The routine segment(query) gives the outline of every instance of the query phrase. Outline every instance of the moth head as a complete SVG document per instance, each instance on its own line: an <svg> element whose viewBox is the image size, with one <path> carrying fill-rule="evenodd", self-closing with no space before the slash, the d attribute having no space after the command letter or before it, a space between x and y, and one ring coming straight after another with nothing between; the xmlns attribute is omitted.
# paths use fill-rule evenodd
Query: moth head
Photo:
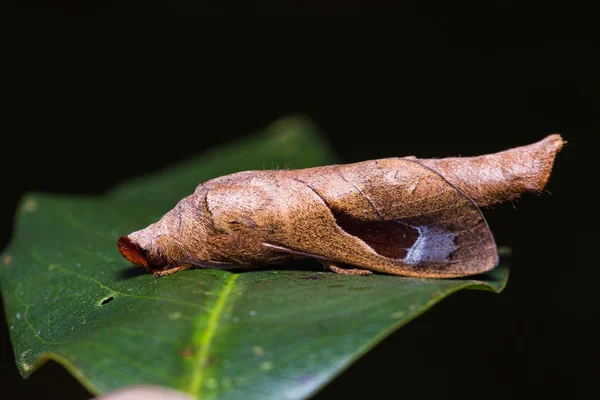
<svg viewBox="0 0 600 400"><path fill-rule="evenodd" d="M209 231L206 227L210 224L210 214L200 205L188 197L181 200L173 209L168 212L158 221L142 229L125 236L121 236L116 243L121 254L132 264L143 267L152 272L157 272L187 264L193 264L210 259L207 243Z"/></svg>
<svg viewBox="0 0 600 400"><path fill-rule="evenodd" d="M124 235L118 239L117 245L120 252L128 261L137 266L143 267L151 271L163 269L167 263L167 259L164 254L152 248L144 247L136 240Z"/></svg>

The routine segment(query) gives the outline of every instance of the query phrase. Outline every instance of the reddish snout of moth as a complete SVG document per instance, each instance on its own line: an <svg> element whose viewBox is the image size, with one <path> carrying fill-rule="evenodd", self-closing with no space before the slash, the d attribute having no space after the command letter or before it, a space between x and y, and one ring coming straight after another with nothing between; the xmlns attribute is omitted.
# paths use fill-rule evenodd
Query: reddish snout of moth
<svg viewBox="0 0 600 400"><path fill-rule="evenodd" d="M494 238L479 208L514 199L526 192L540 193L549 179L555 156L565 142L555 133L534 144L480 157L438 159L392 158L295 170L246 171L220 177L203 183L154 224L118 239L119 252L128 260L160 276L194 267L217 268L251 268L298 258L315 258L328 269L339 274L369 275L373 272L416 277L448 278L472 275L488 271L499 264Z"/></svg>
<svg viewBox="0 0 600 400"><path fill-rule="evenodd" d="M121 236L117 242L119 250L124 257L134 265L150 269L163 267L167 262L165 258L161 254L155 253L151 253L150 259L148 256L148 252L126 236Z"/></svg>

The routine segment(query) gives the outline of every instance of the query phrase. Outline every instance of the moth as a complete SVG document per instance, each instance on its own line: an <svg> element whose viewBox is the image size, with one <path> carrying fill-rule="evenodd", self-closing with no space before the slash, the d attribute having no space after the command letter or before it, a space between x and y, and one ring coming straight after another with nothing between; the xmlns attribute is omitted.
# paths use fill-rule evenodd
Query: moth
<svg viewBox="0 0 600 400"><path fill-rule="evenodd" d="M494 238L479 208L514 199L527 192L540 193L548 181L556 155L564 143L560 135L554 134L536 143L488 155L437 159L391 158L294 170L262 170L238 172L201 183L192 194L184 198L158 221L145 228L119 238L117 243L120 253L130 262L161 276L193 268L251 268L301 258L317 259L327 269L339 274L369 275L373 272L423 278L452 278L484 273L498 265L498 255Z"/></svg>

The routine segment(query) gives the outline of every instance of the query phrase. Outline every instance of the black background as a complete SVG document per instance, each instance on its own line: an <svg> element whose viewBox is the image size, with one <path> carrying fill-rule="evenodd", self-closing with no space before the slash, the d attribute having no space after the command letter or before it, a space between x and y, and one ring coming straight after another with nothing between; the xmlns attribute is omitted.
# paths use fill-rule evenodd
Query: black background
<svg viewBox="0 0 600 400"><path fill-rule="evenodd" d="M216 145L252 132L288 113L300 112L314 119L344 162L395 156L435 157L484 154L535 141L559 131L569 143L558 156L546 193L484 211L499 244L513 247L511 279L501 295L467 290L454 295L388 338L317 395L317 399L372 396L376 398L527 398L577 395L597 375L599 356L592 322L597 316L593 292L583 287L596 267L593 256L599 237L589 228L594 215L592 193L580 185L587 182L581 160L593 163L591 137L599 131L597 44L579 21L515 19L473 19L396 16L394 7L362 9L345 3L333 9L268 5L202 6L179 1L168 5L151 2L144 8L111 6L98 9L45 5L15 13L4 64L9 65L7 122L2 135L3 204L0 210L0 249L9 242L15 206L23 193L31 190L99 195L120 180L155 171ZM59 366L50 362L25 381L17 374L6 325L2 316L1 389L16 398L32 399L54 394L60 398L84 399L90 396ZM271 16L279 22L241 19L223 25L199 19L208 16ZM295 17L349 19L354 21L295 22ZM385 18L370 22L364 15Z"/></svg>

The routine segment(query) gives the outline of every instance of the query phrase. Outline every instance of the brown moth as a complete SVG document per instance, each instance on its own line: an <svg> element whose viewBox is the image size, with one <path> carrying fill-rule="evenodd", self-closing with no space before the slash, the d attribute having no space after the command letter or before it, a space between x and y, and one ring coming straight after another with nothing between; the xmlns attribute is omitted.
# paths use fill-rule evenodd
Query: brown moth
<svg viewBox="0 0 600 400"><path fill-rule="evenodd" d="M516 198L525 192L541 192L549 178L555 156L565 142L555 133L536 143L498 153L476 157L434 159L392 158L295 170L265 170L240 172L210 180L199 185L194 193L183 199L157 222L119 239L118 247L122 255L133 264L144 267L159 277L194 267L213 268L251 268L298 258L318 259L327 269L340 274L368 275L374 272L415 277L444 278L467 276L491 270L499 263L494 238L479 208Z"/></svg>

